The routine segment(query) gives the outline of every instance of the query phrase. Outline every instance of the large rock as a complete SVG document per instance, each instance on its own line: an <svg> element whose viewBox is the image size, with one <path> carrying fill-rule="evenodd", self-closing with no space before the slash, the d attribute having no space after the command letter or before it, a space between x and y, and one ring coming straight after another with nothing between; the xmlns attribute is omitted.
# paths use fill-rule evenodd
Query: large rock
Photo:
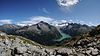
<svg viewBox="0 0 100 56"><path fill-rule="evenodd" d="M27 50L27 48L25 47L19 47L15 48L18 54L22 54L26 52Z"/></svg>

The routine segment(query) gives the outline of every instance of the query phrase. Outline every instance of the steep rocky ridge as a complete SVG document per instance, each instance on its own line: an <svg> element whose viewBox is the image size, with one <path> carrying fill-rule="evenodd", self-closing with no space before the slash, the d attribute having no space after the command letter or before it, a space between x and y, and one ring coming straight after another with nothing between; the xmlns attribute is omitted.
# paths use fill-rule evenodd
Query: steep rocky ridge
<svg viewBox="0 0 100 56"><path fill-rule="evenodd" d="M71 36L79 36L80 35L88 32L95 28L95 27L90 26L86 25L83 25L75 23L68 23L68 25L61 27L61 29L60 30L67 34L69 34Z"/></svg>

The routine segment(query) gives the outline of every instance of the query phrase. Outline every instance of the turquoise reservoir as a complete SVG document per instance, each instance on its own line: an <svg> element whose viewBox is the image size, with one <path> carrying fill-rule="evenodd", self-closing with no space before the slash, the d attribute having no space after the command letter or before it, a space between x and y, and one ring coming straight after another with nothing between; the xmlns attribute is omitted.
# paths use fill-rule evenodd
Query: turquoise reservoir
<svg viewBox="0 0 100 56"><path fill-rule="evenodd" d="M64 33L59 30L59 31L62 36L60 39L56 39L55 41L59 41L58 42L68 38L71 38L71 36Z"/></svg>

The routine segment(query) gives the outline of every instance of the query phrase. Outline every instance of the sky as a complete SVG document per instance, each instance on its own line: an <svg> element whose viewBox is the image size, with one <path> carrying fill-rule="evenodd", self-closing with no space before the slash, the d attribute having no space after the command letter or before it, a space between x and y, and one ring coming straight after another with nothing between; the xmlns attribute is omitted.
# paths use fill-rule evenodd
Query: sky
<svg viewBox="0 0 100 56"><path fill-rule="evenodd" d="M74 22L84 24L92 25L96 25L100 24L100 0L0 0L0 24L14 24L23 25L30 24L34 24L40 21L43 21L54 24L64 22Z"/></svg>

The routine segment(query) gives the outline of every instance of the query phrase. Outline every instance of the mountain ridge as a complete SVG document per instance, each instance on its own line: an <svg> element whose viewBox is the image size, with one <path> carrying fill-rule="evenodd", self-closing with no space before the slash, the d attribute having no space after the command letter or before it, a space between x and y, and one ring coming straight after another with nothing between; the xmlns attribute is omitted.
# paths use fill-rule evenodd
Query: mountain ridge
<svg viewBox="0 0 100 56"><path fill-rule="evenodd" d="M54 44L59 43L59 42L54 40L60 40L61 39L60 43L62 41L67 39L68 36L66 35L72 36L70 38L75 36L79 36L85 32L87 33L87 32L91 31L94 27L93 28L87 25L83 25L75 23L67 23L69 24L64 26L60 27L62 26L58 27L59 26L56 27L49 24L45 22L41 21L36 24L31 25L29 26L30 25L25 26L21 27L23 26L19 26L14 24L7 24L0 26L0 30L7 33L8 34L17 35L25 37L29 39L37 42L44 45L50 45Z"/></svg>
<svg viewBox="0 0 100 56"><path fill-rule="evenodd" d="M2 25L0 29L0 30L4 30L5 33L6 32L8 34L18 35L23 36L31 40L33 40L39 43L46 45L50 45L55 43L57 42L53 40L56 39L58 39L62 37L62 36L56 28L56 27L49 24L45 22L42 21L38 23L30 26L18 27L17 25L13 25L12 23L12 25L8 24L9 25L5 24L7 25ZM2 27L3 27L3 28L2 29ZM6 29L4 29L4 28L5 28Z"/></svg>

